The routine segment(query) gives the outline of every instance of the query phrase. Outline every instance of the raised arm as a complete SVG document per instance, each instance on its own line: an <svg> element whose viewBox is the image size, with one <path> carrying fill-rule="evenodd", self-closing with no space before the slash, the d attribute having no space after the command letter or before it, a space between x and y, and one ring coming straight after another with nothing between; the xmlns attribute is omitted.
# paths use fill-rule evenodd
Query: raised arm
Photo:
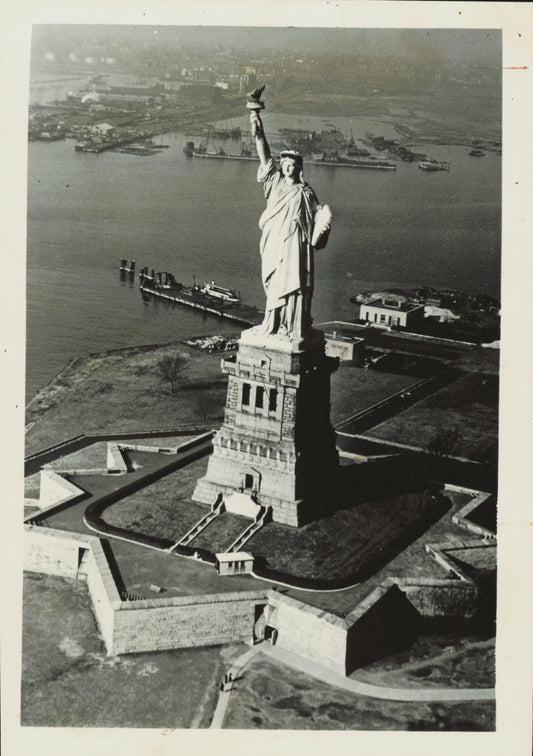
<svg viewBox="0 0 533 756"><path fill-rule="evenodd" d="M271 156L270 148L266 139L261 118L256 110L251 110L250 115L251 131L252 135L255 139L256 143L257 152L262 166L266 166Z"/></svg>

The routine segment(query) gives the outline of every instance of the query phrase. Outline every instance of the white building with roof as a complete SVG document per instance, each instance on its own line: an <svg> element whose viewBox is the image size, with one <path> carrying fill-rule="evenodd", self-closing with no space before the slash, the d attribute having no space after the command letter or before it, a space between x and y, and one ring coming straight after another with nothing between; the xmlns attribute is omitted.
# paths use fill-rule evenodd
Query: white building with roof
<svg viewBox="0 0 533 756"><path fill-rule="evenodd" d="M360 309L360 319L368 323L376 326L385 328L396 327L408 329L423 322L424 316L424 305L407 301L392 297L382 297L384 298L374 300L362 305Z"/></svg>

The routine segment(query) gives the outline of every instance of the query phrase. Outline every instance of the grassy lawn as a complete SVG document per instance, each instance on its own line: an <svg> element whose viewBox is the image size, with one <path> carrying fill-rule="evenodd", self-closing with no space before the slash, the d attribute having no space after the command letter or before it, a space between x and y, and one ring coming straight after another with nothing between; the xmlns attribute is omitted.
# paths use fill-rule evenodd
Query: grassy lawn
<svg viewBox="0 0 533 756"><path fill-rule="evenodd" d="M498 380L496 376L479 373L468 373L441 390L387 421L369 430L368 435L386 440L395 441L470 459L480 461L496 455L498 440Z"/></svg>
<svg viewBox="0 0 533 756"><path fill-rule="evenodd" d="M334 425L358 411L377 402L415 382L418 379L413 376L379 372L343 364L331 377L331 420Z"/></svg>
<svg viewBox="0 0 533 756"><path fill-rule="evenodd" d="M225 404L227 380L220 370L220 355L187 350L189 357L174 394L170 394L168 386L159 376L157 365L161 357L183 351L183 347L177 344L160 347L133 348L99 356L82 358L65 370L64 374L34 398L27 408L27 423L32 424L26 435L26 453L33 452L83 432L114 431L134 432L148 428L211 424L215 426L221 423ZM409 376L369 371L342 364L331 380L332 419L334 423L412 383L415 379ZM79 461L75 455L68 465L76 467ZM172 445L168 439L164 445ZM102 464L98 457L95 463Z"/></svg>
<svg viewBox="0 0 533 756"><path fill-rule="evenodd" d="M351 508L338 511L325 518L317 520L297 529L277 523L269 523L256 533L247 544L247 549L260 558L271 568L293 576L327 580L341 579L366 569L376 562L376 556L381 557L406 539L410 540L413 531L426 523L429 515L428 500L423 493L413 493L382 500L362 502Z"/></svg>
<svg viewBox="0 0 533 756"><path fill-rule="evenodd" d="M131 432L148 428L211 424L220 424L225 400L227 380L220 372L220 355L210 355L187 349L188 359L173 395L169 390L169 384L161 379L156 365L166 355L186 352L180 344L172 344L161 347L133 348L80 359L31 401L27 409L27 423L33 423L26 434L26 453L33 452L83 432L93 432L109 430Z"/></svg>
<svg viewBox="0 0 533 756"><path fill-rule="evenodd" d="M109 524L123 528L133 533L140 533L176 541L186 534L189 529L209 511L205 505L175 499L168 501L158 499L157 483L149 487L154 498L150 506L146 508L146 499L135 495L114 504L103 512L102 519Z"/></svg>
<svg viewBox="0 0 533 756"><path fill-rule="evenodd" d="M225 552L237 538L252 522L250 519L230 513L224 512L213 520L198 536L193 539L189 545L193 548L199 548L206 549L213 553Z"/></svg>
<svg viewBox="0 0 533 756"><path fill-rule="evenodd" d="M100 441L92 444L84 448L69 454L63 456L50 462L45 465L46 469L59 470L80 470L103 469L107 469L107 441Z"/></svg>
<svg viewBox="0 0 533 756"><path fill-rule="evenodd" d="M35 475L27 476L24 480L24 496L27 498L33 498L38 499L40 491L40 472L37 472Z"/></svg>
<svg viewBox="0 0 533 756"><path fill-rule="evenodd" d="M489 731L494 729L494 703L437 704L412 702L407 703L369 698L344 691L321 682L297 670L287 668L273 660L258 656L246 670L231 698L224 723L224 729L359 730L458 730Z"/></svg>
<svg viewBox="0 0 533 756"><path fill-rule="evenodd" d="M336 511L297 529L277 523L268 523L246 543L246 548L262 563L273 569L292 576L323 580L337 580L374 568L385 559L389 559L430 525L441 513L432 498L417 489L409 479L400 480L401 471L387 462L381 462L373 469L356 466L343 467L341 487L335 500ZM205 471L205 460L199 460L114 504L103 511L103 519L110 524L129 529L133 532L178 540L208 511L208 506L190 501L190 497L196 481ZM204 548L213 553L224 551L251 521L230 513L223 513L189 544L196 548ZM377 487L372 481L376 474L383 486Z"/></svg>
<svg viewBox="0 0 533 756"><path fill-rule="evenodd" d="M301 591L291 588L290 595L314 606L330 611L348 613L388 577L443 578L443 570L434 559L425 552L425 543L438 543L451 537L464 538L464 531L451 522L451 516L469 500L468 495L457 492L447 492L445 503L436 506L435 521L417 538L396 553L384 556L382 566L377 568L371 576L349 589L331 592L325 591L317 592ZM449 507L440 517L439 514L445 506ZM356 533L352 536L358 538Z"/></svg>
<svg viewBox="0 0 533 756"><path fill-rule="evenodd" d="M23 647L21 722L22 726L93 727L131 727L168 728L205 727L209 725L216 700L218 682L227 666L227 660L239 650L238 646L222 648L218 647L107 657L92 614L86 586L75 581L53 576L44 576L26 573L24 588Z"/></svg>
<svg viewBox="0 0 533 756"><path fill-rule="evenodd" d="M352 673L351 677L376 684L403 687L431 687L476 688L491 687L495 686L495 638L485 639L478 636L464 637L459 638L445 635L430 635L418 638L409 648L373 663Z"/></svg>
<svg viewBox="0 0 533 756"><path fill-rule="evenodd" d="M175 540L179 540L191 527L209 511L209 506L191 501L191 496L197 479L205 473L206 460L202 459L194 462L137 491L105 509L101 518L109 524L128 529L134 532Z"/></svg>

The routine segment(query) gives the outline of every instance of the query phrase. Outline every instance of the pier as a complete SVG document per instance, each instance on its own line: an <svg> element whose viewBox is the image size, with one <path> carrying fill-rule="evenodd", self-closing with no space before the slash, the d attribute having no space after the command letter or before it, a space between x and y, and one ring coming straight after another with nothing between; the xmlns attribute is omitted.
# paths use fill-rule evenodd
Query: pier
<svg viewBox="0 0 533 756"><path fill-rule="evenodd" d="M206 312L219 317L246 325L253 326L262 322L264 314L255 307L250 306L240 303L225 306L212 298L198 294L188 289L169 288L161 289L156 287L145 281L141 281L140 290L143 296L150 296L167 301L173 304L178 304Z"/></svg>

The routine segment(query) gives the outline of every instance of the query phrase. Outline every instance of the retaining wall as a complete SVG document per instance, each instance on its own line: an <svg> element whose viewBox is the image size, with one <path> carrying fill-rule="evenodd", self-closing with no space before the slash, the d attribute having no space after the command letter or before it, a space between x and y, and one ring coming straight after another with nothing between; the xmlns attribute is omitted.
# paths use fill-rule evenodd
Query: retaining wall
<svg viewBox="0 0 533 756"><path fill-rule="evenodd" d="M238 642L252 643L256 610L256 606L263 606L267 604L266 592L245 592L165 599L153 599L122 603L114 618L113 653L117 654L226 644Z"/></svg>
<svg viewBox="0 0 533 756"><path fill-rule="evenodd" d="M77 579L82 559L87 558L82 579L87 581L94 613L108 652L113 654L113 637L114 613L121 603L117 588L106 556L98 538L51 529L33 526L25 526L25 537L24 570Z"/></svg>
<svg viewBox="0 0 533 756"><path fill-rule="evenodd" d="M393 581L387 580L370 594L347 618L349 625L347 632L345 667L343 674L349 675L353 670L396 652L409 645L416 636L418 615L411 603Z"/></svg>
<svg viewBox="0 0 533 756"><path fill-rule="evenodd" d="M346 649L347 633L345 620L280 593L272 591L269 598L269 610L270 616L267 620L267 625L270 624L278 630L277 645L285 649L331 669L342 675L346 675Z"/></svg>
<svg viewBox="0 0 533 756"><path fill-rule="evenodd" d="M24 570L72 578L76 578L78 571L80 548L89 548L90 537L80 535L52 529L32 526L25 526L25 537Z"/></svg>
<svg viewBox="0 0 533 756"><path fill-rule="evenodd" d="M475 612L477 593L475 584L469 581L456 580L452 579L446 580L427 580L422 579L412 580L395 579L395 582L421 617L433 619L443 618L450 619L462 619L467 620L471 618Z"/></svg>
<svg viewBox="0 0 533 756"><path fill-rule="evenodd" d="M255 624L264 609L264 622L277 630L277 643L280 647L344 675L376 659L394 652L411 642L422 623L472 618L477 608L478 594L477 586L450 562L450 579L418 578L388 578L354 608L346 618L341 618L274 590L124 601L120 599L119 576L114 575L106 549L107 542L95 537L26 525L25 570L87 580L95 615L109 655L226 644L238 642L253 643ZM435 545L427 548L438 557L443 568L447 569L446 555ZM453 543L455 548L469 544Z"/></svg>
<svg viewBox="0 0 533 756"><path fill-rule="evenodd" d="M115 431L81 434L27 455L25 459L25 476L33 474L39 470L43 465L61 456L65 456L76 451L99 441L115 441L120 442L127 439L148 438L156 438L170 436L189 436L195 434L195 438L179 447L182 451L195 443L203 435L207 436L214 433L213 427L205 426L192 426L188 428L182 427L177 429L161 428L157 429L119 432Z"/></svg>
<svg viewBox="0 0 533 756"><path fill-rule="evenodd" d="M134 601L122 601L103 546L99 538L34 526L26 526L24 570L71 578L86 579L97 623L109 654L133 653L244 642L253 643L256 607L264 607L269 600L265 591L232 593Z"/></svg>
<svg viewBox="0 0 533 756"><path fill-rule="evenodd" d="M91 538L91 546L88 558L87 584L91 598L94 613L109 655L116 653L114 647L115 619L117 611L120 607L122 602L106 556L99 538Z"/></svg>

